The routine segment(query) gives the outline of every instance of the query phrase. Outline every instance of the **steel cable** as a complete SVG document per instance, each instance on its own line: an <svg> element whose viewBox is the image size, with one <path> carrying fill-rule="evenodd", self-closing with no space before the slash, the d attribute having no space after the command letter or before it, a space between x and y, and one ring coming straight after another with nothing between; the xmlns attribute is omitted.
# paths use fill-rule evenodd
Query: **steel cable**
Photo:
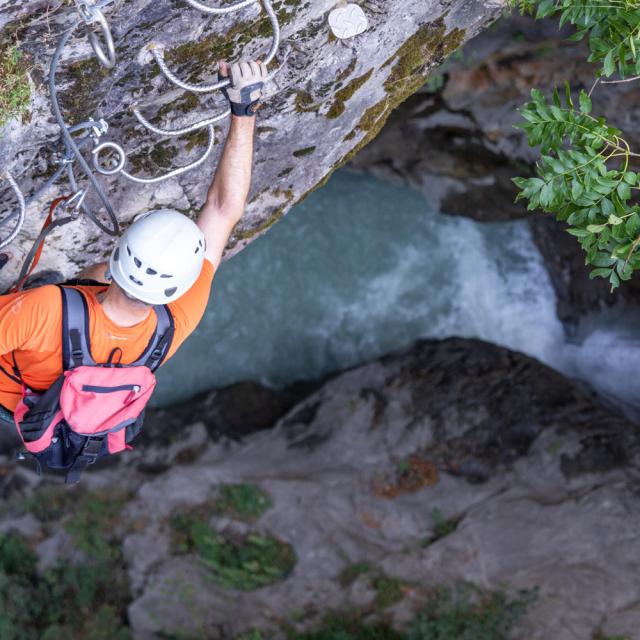
<svg viewBox="0 0 640 640"><path fill-rule="evenodd" d="M64 143L73 154L98 195L104 206L112 223L112 227L105 226L88 207L83 206L83 210L90 219L103 231L112 236L120 235L119 223L109 200L80 151L68 129L61 112L57 96L57 90L55 82L56 73L62 52L72 34L78 26L80 20L76 20L75 24L65 32L58 45L52 59L49 75L49 89L53 114L60 128Z"/></svg>

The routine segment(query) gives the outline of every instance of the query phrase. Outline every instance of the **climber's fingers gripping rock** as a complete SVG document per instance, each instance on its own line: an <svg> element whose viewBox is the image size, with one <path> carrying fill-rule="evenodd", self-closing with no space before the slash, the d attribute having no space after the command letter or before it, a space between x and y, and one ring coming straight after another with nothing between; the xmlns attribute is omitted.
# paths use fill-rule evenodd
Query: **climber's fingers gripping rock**
<svg viewBox="0 0 640 640"><path fill-rule="evenodd" d="M264 84L268 74L266 64L259 61L244 60L230 65L225 61L219 61L220 78L230 78L230 85L222 90L224 94L230 102L232 113L237 116L253 116L260 107L260 101Z"/></svg>

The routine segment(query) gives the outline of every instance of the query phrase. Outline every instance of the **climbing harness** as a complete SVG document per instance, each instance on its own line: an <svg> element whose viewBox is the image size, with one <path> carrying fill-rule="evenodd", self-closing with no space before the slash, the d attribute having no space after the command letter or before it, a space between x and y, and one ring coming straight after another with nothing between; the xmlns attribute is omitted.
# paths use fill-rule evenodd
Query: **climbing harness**
<svg viewBox="0 0 640 640"><path fill-rule="evenodd" d="M54 229L75 220L83 213L106 234L116 237L120 231L118 220L110 201L95 174L110 176L119 175L137 184L154 184L181 175L202 165L212 153L215 143L214 123L229 117L232 109L227 109L215 115L187 126L176 128L161 128L153 125L142 114L138 105L133 104L132 113L139 123L155 135L174 138L206 128L208 135L208 142L204 153L193 162L156 177L137 177L126 171L127 154L122 146L111 140L102 140L110 128L105 120L90 120L70 126L66 123L60 107L56 82L56 75L63 52L71 37L82 24L87 28L89 42L100 64L107 69L112 69L116 63L115 45L109 24L102 10L116 0L75 0L78 15L71 26L64 32L52 57L49 74L49 89L52 113L60 130L64 151L54 174L30 198L25 198L12 174L7 171L0 173L0 181L6 180L18 199L18 209L10 212L0 221L0 250L13 242L23 227L28 206L65 174L71 187L71 195L57 198L52 205L44 226L26 259L14 290L20 290L38 262L46 236ZM165 47L159 43L152 42L144 46L137 57L140 65L155 62L167 80L183 90L199 94L213 92L229 86L230 80L223 79L211 84L196 85L182 80L168 68L164 57ZM223 7L211 7L194 0L185 0L190 6L210 15L230 14L256 4L262 7L269 19L273 30L272 43L264 61L267 65L275 58L280 46L281 35L279 22L270 0L245 0ZM96 194L106 214L106 221L91 209L87 200L89 189ZM76 163L89 182L88 188L80 189L76 175ZM266 78L270 81L287 62L288 49L282 57L282 64ZM81 152L92 143L90 164ZM64 217L55 216L58 208L69 212Z"/></svg>

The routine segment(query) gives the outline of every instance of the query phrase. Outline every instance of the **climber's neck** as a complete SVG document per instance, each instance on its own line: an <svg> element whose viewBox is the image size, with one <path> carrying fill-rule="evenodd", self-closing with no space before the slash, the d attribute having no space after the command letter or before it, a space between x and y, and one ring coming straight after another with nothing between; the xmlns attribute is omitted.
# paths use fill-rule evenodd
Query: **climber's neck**
<svg viewBox="0 0 640 640"><path fill-rule="evenodd" d="M122 327L132 327L144 321L149 315L152 307L141 302L134 301L127 297L121 289L113 282L106 291L99 294L98 299L106 316L115 324Z"/></svg>

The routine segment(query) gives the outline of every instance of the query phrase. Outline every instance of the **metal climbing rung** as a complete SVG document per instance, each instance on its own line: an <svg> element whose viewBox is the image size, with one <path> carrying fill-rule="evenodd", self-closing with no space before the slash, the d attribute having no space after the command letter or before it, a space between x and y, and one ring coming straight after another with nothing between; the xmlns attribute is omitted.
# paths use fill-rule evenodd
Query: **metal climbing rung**
<svg viewBox="0 0 640 640"><path fill-rule="evenodd" d="M156 127L144 118L141 113L137 108L133 108L133 113L140 123L155 134L162 136L175 137L188 134L194 132L226 118L231 114L231 109L228 109L217 115L195 123L185 127L177 129L167 129Z"/></svg>
<svg viewBox="0 0 640 640"><path fill-rule="evenodd" d="M215 139L215 134L213 126L209 124L208 131L208 146L204 153L199 159L188 165L174 170L164 175L153 178L139 178L130 174L122 169L121 174L122 176L134 182L141 184L154 184L170 178L176 177L184 173L192 170L204 163L211 153L214 147Z"/></svg>
<svg viewBox="0 0 640 640"><path fill-rule="evenodd" d="M14 240L20 232L24 224L26 211L26 202L23 194L13 177L9 172L4 172L4 174L0 174L0 178L4 178L8 181L18 200L19 208L17 212L15 211L10 212L0 224L4 225L8 221L17 214L18 219L14 227L6 238L0 238L0 249L4 248Z"/></svg>
<svg viewBox="0 0 640 640"><path fill-rule="evenodd" d="M260 1L261 0L242 0L232 5L217 8L215 7L210 7L201 3L196 0L186 0L187 3L193 7L205 13L216 15L228 14L244 8Z"/></svg>
<svg viewBox="0 0 640 640"><path fill-rule="evenodd" d="M142 49L151 53L161 71L166 78L175 85L185 90L196 93L209 93L227 87L230 83L229 78L209 84L193 84L182 80L174 73L169 69L164 59L164 46L153 43ZM222 13L228 13L231 11L235 11L260 1L269 18L273 29L273 35L271 47L264 61L268 65L275 57L279 48L281 34L278 19L270 0L251 0L251 2L241 3L227 7L230 11L225 11ZM193 6L200 5L193 0L189 3Z"/></svg>
<svg viewBox="0 0 640 640"><path fill-rule="evenodd" d="M205 152L196 161L157 177L139 178L126 172L127 154L121 146L111 141L100 142L100 137L107 133L108 125L104 120L85 122L69 126L62 115L57 94L56 74L63 51L74 32L83 23L91 28L96 24L100 29L106 50L94 31L88 32L89 41L100 63L107 68L114 68L116 61L115 46L109 24L102 11L115 0L75 0L78 15L75 21L61 38L52 58L48 80L52 111L60 129L65 151L59 167L50 179L26 200L10 172L0 173L0 179L6 179L17 197L19 208L8 213L0 222L0 249L11 243L20 232L24 224L27 206L66 173L73 192L82 194L74 209L80 208L100 229L111 235L119 234L119 224L109 199L93 172L109 176L119 174L131 181L141 184L154 184L181 175L198 167L210 156L215 144L214 123L230 116L230 109L187 126L175 128L162 128L154 126L134 107L133 112L138 121L152 133L162 136L179 136L208 128L208 143ZM207 14L216 15L230 14L255 4L261 4L272 25L273 35L271 46L264 60L265 65L271 63L279 50L281 35L279 22L270 0L241 0L225 7L211 7L196 0L185 0L190 6ZM211 84L197 85L182 81L166 65L163 46L151 43L144 48L142 53L155 60L165 77L178 87L196 93L209 93L230 85L227 78ZM90 210L85 200L87 189L79 189L74 168L77 163L105 208L111 224L107 226ZM81 150L87 142L93 142L92 157L93 168L83 157ZM16 224L6 237L2 239L2 229L17 217ZM285 54L279 68L267 76L268 81L284 66L288 54ZM59 223L75 219L71 216ZM104 152L110 152L112 157L106 157Z"/></svg>
<svg viewBox="0 0 640 640"><path fill-rule="evenodd" d="M100 7L109 3L104 3L97 5L94 0L76 0L77 9L81 17L89 27L95 24L99 25L105 42L107 47L106 53L99 41L98 36L91 30L88 35L89 41L98 59L102 65L108 69L115 67L116 59L115 46L109 25Z"/></svg>

